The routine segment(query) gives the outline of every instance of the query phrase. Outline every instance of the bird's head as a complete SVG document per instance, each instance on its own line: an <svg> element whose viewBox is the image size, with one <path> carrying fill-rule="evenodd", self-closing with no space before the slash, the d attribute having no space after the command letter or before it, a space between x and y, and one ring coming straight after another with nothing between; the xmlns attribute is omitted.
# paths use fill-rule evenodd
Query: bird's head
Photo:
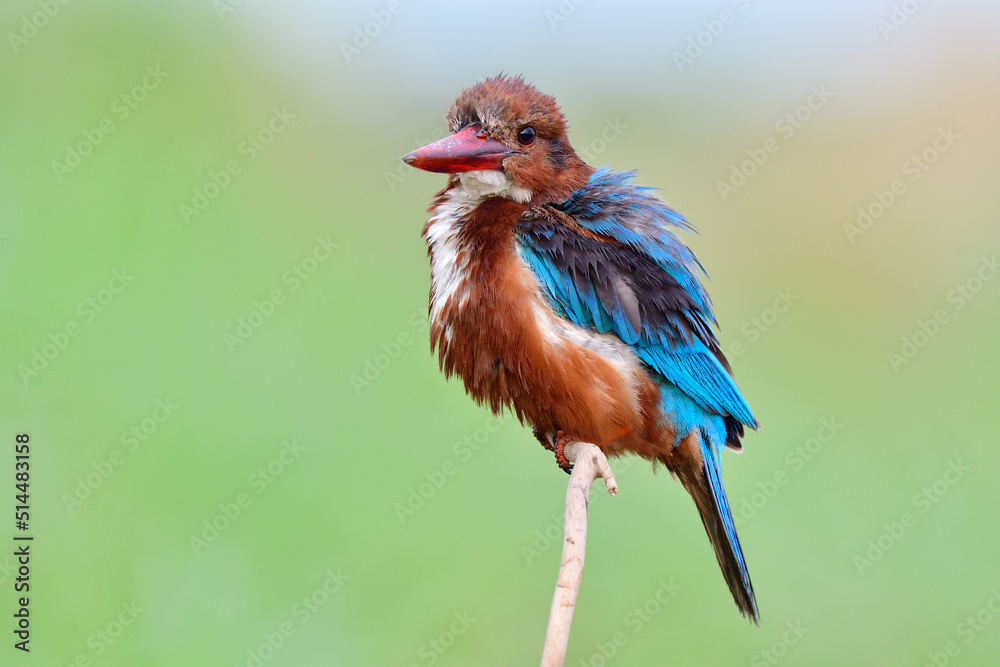
<svg viewBox="0 0 1000 667"><path fill-rule="evenodd" d="M452 135L407 154L402 160L415 167L432 172L456 174L464 187L474 196L503 196L524 203L556 202L565 200L574 191L585 185L593 169L578 157L568 140L566 121L554 97L542 93L519 77L499 75L463 90L446 114Z"/></svg>

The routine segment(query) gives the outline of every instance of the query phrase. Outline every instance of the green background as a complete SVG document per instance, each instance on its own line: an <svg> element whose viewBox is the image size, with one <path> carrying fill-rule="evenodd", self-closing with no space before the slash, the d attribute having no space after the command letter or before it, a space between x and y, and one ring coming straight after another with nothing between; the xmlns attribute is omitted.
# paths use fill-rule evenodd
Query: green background
<svg viewBox="0 0 1000 667"><path fill-rule="evenodd" d="M439 372L426 344L427 259L420 233L427 203L445 178L403 166L398 157L444 132L443 112L462 88L499 71L518 73L559 99L571 123L571 140L594 164L633 169L702 230L689 240L709 272L724 346L763 429L748 436L744 455L724 455L724 474L762 611L759 630L736 613L692 504L679 484L642 462L616 461L621 492L614 500L594 490L586 568L566 665L925 665L993 665L1000 654L1000 624L988 605L1000 589L996 417L1000 284L989 264L998 253L1000 12L993 2L711 2L673 8L651 3L368 3L220 2L8 0L0 9L0 511L1 664L218 665L265 665L527 665L538 661L560 554L558 538L566 477L516 420L493 421ZM21 431L32 436L31 655L13 650L13 443ZM889 198L895 201L860 234L850 232L859 212ZM724 199L718 187L742 167L753 175ZM55 166L82 143L85 154L69 172ZM925 153L934 163L913 173L911 158ZM804 109L814 87L832 95Z"/></svg>

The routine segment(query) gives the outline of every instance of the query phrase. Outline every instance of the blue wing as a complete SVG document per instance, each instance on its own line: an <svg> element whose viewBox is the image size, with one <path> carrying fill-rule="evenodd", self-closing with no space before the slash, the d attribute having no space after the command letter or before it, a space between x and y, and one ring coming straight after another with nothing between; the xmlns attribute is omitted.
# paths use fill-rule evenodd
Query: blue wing
<svg viewBox="0 0 1000 667"><path fill-rule="evenodd" d="M702 427L716 447L727 441L738 447L743 424L756 429L758 423L733 379L712 327L715 321L710 300L697 274L704 272L693 252L682 243L673 230L691 228L685 219L647 189L631 183L634 172L615 172L606 167L593 173L588 185L557 206L530 209L522 218L516 230L520 254L538 278L554 310L576 324L603 333L613 333L626 342L661 381L664 409L680 428Z"/></svg>

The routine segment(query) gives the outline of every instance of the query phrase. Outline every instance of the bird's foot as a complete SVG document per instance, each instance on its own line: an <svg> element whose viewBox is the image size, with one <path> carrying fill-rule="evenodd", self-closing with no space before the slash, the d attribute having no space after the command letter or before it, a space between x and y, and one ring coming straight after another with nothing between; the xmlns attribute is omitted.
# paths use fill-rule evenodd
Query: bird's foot
<svg viewBox="0 0 1000 667"><path fill-rule="evenodd" d="M560 430L556 431L552 443L540 429L534 428L534 435L546 450L554 452L557 464L562 470L568 474L572 473L573 465L565 456L565 446L574 440L566 435L564 431Z"/></svg>
<svg viewBox="0 0 1000 667"><path fill-rule="evenodd" d="M533 433L536 438L547 451L553 451L554 449L552 443L548 439L545 433L535 426L533 429Z"/></svg>
<svg viewBox="0 0 1000 667"><path fill-rule="evenodd" d="M561 430L556 433L553 445L553 449L557 464L566 474L571 474L573 467L572 463L566 458L564 451L566 445L573 440Z"/></svg>

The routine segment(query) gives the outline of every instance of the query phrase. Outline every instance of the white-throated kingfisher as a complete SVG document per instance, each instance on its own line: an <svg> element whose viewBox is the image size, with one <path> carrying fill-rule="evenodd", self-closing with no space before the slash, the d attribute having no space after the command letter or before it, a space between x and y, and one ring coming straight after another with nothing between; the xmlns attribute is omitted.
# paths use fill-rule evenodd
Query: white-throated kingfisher
<svg viewBox="0 0 1000 667"><path fill-rule="evenodd" d="M562 448L573 439L595 444L608 456L632 453L666 466L693 497L739 611L758 623L755 597L720 474L720 453L726 446L739 452L745 427L757 429L757 421L736 384L712 327L716 322L710 300L698 276L704 271L692 251L678 237L675 230L691 228L685 219L649 190L632 183L634 173L592 168L578 156L568 141L566 121L555 99L517 78L500 75L465 89L446 113L452 135L407 154L403 161L422 170L449 174L447 186L435 195L424 231L431 261L430 336L445 376L460 375L470 396L496 413L510 408L555 455L560 467L570 469Z"/></svg>

